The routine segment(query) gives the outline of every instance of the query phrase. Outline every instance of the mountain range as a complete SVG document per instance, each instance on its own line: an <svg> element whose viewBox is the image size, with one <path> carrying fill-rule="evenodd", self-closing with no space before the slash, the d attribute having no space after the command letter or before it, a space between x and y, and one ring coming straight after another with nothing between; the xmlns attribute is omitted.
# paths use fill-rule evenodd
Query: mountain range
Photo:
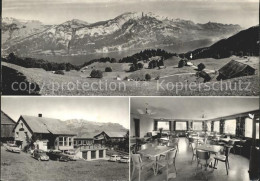
<svg viewBox="0 0 260 181"><path fill-rule="evenodd" d="M127 129L121 125L117 123L113 123L109 122L105 123L89 121L81 119L72 119L70 120L66 120L65 122L69 130L74 132L77 133L77 136L80 137L84 135L85 137L88 136L92 137L102 132L102 131L109 132L127 132Z"/></svg>
<svg viewBox="0 0 260 181"><path fill-rule="evenodd" d="M188 20L174 19L158 16L152 13L143 13L129 12L120 15L110 20L93 23L89 23L81 20L75 19L56 25L47 25L35 20L28 21L24 20L18 20L14 18L3 18L2 27L2 53L7 54L13 52L18 55L44 54L45 55L84 55L90 53L103 53L126 50L150 48L158 48L168 46L184 46L182 45L196 42L201 47L208 46L209 42L215 42L219 40L230 36L240 31L241 27L238 25L209 22L204 24L196 23Z"/></svg>
<svg viewBox="0 0 260 181"><path fill-rule="evenodd" d="M225 39L221 39L221 40L208 47L205 47L197 49L189 52L184 56L189 57L192 53L193 59L204 58L225 58L231 56L231 55L244 56L248 55L253 56L259 56L259 47L260 43L259 38L259 24L258 26L254 26L242 31L230 37Z"/></svg>

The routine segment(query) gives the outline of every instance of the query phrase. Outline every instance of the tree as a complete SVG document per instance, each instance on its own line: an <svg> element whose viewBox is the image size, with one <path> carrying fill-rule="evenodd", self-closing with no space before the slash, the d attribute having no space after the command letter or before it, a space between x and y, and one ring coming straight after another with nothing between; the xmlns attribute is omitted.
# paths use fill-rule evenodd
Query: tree
<svg viewBox="0 0 260 181"><path fill-rule="evenodd" d="M94 69L93 69L90 74L91 77L94 78L102 78L103 76L103 75L102 71Z"/></svg>
<svg viewBox="0 0 260 181"><path fill-rule="evenodd" d="M110 67L106 67L105 70L105 72L112 72L112 68Z"/></svg>
<svg viewBox="0 0 260 181"><path fill-rule="evenodd" d="M145 74L145 79L146 81L150 81L151 79L151 75L149 74Z"/></svg>
<svg viewBox="0 0 260 181"><path fill-rule="evenodd" d="M207 67L202 63L201 62L198 66L198 70L201 71Z"/></svg>
<svg viewBox="0 0 260 181"><path fill-rule="evenodd" d="M164 66L164 64L163 57L160 61L159 59L158 66L159 67L160 66Z"/></svg>
<svg viewBox="0 0 260 181"><path fill-rule="evenodd" d="M137 70L137 66L135 64L131 64L129 71L131 71L132 72Z"/></svg>
<svg viewBox="0 0 260 181"><path fill-rule="evenodd" d="M62 70L58 70L53 73L56 74L64 75L64 72Z"/></svg>
<svg viewBox="0 0 260 181"><path fill-rule="evenodd" d="M142 69L144 65L143 64L139 62L137 65L138 67L138 69Z"/></svg>
<svg viewBox="0 0 260 181"><path fill-rule="evenodd" d="M178 68L180 68L184 67L187 63L188 62L184 59L181 59L178 64Z"/></svg>

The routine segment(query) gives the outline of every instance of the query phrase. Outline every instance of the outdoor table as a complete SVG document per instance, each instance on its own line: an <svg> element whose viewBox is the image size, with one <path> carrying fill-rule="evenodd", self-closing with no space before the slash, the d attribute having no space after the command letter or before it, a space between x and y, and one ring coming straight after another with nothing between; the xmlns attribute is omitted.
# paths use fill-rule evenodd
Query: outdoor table
<svg viewBox="0 0 260 181"><path fill-rule="evenodd" d="M155 168L153 168L154 170L154 175L157 175L158 173L158 167L157 163L159 159L160 155L164 154L170 151L175 149L175 148L164 146L156 146L152 147L149 147L149 148L138 151L138 153L143 155L147 157L151 157L155 158Z"/></svg>

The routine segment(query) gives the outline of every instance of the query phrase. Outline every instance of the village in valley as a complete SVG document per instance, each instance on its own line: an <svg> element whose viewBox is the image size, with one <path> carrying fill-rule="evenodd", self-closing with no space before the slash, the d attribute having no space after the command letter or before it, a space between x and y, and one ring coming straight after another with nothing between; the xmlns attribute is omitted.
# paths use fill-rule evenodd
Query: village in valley
<svg viewBox="0 0 260 181"><path fill-rule="evenodd" d="M118 123L108 122L96 122L74 119L63 121L59 119L46 117L44 114L40 113L37 115L23 115L17 110L16 114L20 114L19 118L15 121L7 112L1 111L1 179L6 180L30 180L34 179L59 180L113 180L128 180L129 156L129 130ZM127 99L122 98L118 100L121 104L126 105ZM102 109L106 108L110 109L104 104ZM5 98L4 102L8 102L8 98ZM128 109L121 111L127 113ZM57 114L61 113L64 111L57 111ZM107 101L100 100L103 104ZM10 115L15 115L12 110ZM10 110L7 105L5 109ZM62 171L62 174L55 174ZM44 100L39 100L40 104ZM129 123L123 123L124 126ZM27 165L23 168L21 165ZM99 130L104 128L105 131ZM116 113L110 112L112 115ZM30 175L26 174L30 171Z"/></svg>

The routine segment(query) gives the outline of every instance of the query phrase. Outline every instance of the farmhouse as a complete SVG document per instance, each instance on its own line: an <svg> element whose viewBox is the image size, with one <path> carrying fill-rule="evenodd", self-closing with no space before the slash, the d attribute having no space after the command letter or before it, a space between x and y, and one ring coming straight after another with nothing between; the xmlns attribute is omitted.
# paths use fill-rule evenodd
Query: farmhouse
<svg viewBox="0 0 260 181"><path fill-rule="evenodd" d="M255 69L248 65L234 60L232 60L229 62L220 69L219 70L219 77L218 75L217 80L223 80L238 77L243 76L254 75L255 73Z"/></svg>
<svg viewBox="0 0 260 181"><path fill-rule="evenodd" d="M23 148L32 146L33 143L37 148L46 150L47 149L51 149L68 150L73 149L74 137L77 135L74 133L69 131L66 126L63 122L57 119L48 118L42 117L42 114L39 114L38 117L33 116L21 115L16 124L14 128L15 139L18 144Z"/></svg>
<svg viewBox="0 0 260 181"><path fill-rule="evenodd" d="M12 119L6 114L2 111L1 112L1 141L3 142L8 141L12 141L14 140L14 136L13 129L15 126L16 122Z"/></svg>

